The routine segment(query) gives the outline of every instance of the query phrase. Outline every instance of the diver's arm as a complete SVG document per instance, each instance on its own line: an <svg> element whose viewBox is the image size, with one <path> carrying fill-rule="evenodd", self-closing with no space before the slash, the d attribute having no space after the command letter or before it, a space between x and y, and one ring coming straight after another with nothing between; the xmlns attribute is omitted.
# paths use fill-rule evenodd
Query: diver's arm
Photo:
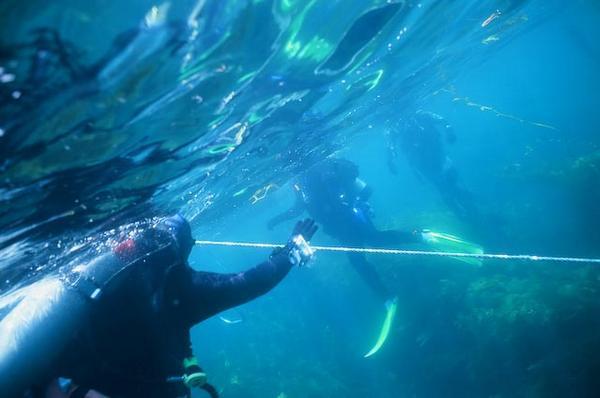
<svg viewBox="0 0 600 398"><path fill-rule="evenodd" d="M180 308L185 321L192 325L229 308L245 303L266 293L275 287L287 274L293 265L303 266L312 256L312 252L306 243L313 235L317 228L312 220L308 219L297 223L291 238L285 246L274 250L268 260L246 271L233 274L224 274L194 271L188 268L189 276L186 281L182 281L184 287L178 295L180 299Z"/></svg>
<svg viewBox="0 0 600 398"><path fill-rule="evenodd" d="M245 303L266 293L275 287L290 271L292 264L285 255L274 254L266 261L244 272L229 274L193 271L191 275L191 283L182 301L186 321L193 325L222 311Z"/></svg>

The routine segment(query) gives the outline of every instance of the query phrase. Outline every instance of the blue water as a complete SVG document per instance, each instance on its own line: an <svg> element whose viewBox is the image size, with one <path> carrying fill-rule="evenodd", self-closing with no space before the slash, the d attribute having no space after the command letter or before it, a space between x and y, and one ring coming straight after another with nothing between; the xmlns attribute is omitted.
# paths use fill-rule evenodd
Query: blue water
<svg viewBox="0 0 600 398"><path fill-rule="evenodd" d="M82 1L24 2L5 0L0 5L0 293L6 294L89 256L117 225L177 211L188 217L197 239L285 242L294 223L290 222L268 231L266 220L294 204L290 180L329 155L354 161L374 192L371 202L378 228L429 229L457 234L494 252L600 257L600 114L598 108L600 58L599 5L592 0L567 2L533 0L463 1L180 1L171 3ZM384 349L371 359L361 358L376 339L384 308L340 254L319 252L312 268L295 270L271 293L225 315L244 322L228 325L216 317L192 329L195 351L213 381L227 397L498 397L597 396L600 390L595 374L600 369L599 274L597 266L489 261L478 268L453 260L369 256L399 301L398 316ZM390 125L411 117L418 108L441 115L453 127L457 142L445 146L463 184L471 191L483 217L474 223L456 216L431 182L421 176L400 152L393 175L387 164ZM193 268L222 272L240 271L265 259L268 250L200 247L189 258ZM313 242L336 245L336 240L319 231Z"/></svg>

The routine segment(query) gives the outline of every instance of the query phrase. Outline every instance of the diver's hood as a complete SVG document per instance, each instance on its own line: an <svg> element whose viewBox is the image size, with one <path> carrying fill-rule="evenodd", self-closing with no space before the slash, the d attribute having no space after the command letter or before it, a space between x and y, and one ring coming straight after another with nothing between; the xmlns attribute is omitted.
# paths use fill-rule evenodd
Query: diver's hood
<svg viewBox="0 0 600 398"><path fill-rule="evenodd" d="M194 245L194 240L191 233L191 228L187 220L178 214L177 215L165 218L158 223L157 229L166 231L172 236L177 244L179 249L182 254L184 260L188 258Z"/></svg>

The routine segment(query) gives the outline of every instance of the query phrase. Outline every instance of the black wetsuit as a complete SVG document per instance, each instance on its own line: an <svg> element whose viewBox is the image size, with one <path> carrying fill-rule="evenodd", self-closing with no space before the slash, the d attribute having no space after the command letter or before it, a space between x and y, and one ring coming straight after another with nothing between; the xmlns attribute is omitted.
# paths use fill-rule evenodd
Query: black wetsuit
<svg viewBox="0 0 600 398"><path fill-rule="evenodd" d="M359 174L357 166L349 161L341 159L326 159L303 174L294 185L297 199L294 207L270 220L269 226L272 227L281 222L299 216L305 211L321 225L326 233L338 240L341 244L356 247L386 247L409 243L416 243L421 241L420 235L408 231L388 230L378 230L371 220L370 209L368 199L372 190L358 179ZM361 277L383 301L393 297L381 280L375 269L367 260L363 253L348 253L349 260Z"/></svg>
<svg viewBox="0 0 600 398"><path fill-rule="evenodd" d="M113 398L124 397L188 397L190 391L181 383L166 383L167 378L184 374L183 359L192 356L189 331L192 326L226 309L242 304L267 292L279 283L292 267L284 250L274 252L268 260L247 271L233 274L223 274L195 271L186 262L193 243L188 223L179 217L166 228L162 226L148 229L136 239L124 241L106 256L106 262L122 264L123 270L107 284L89 319L82 320L85 325L74 337L55 373L49 377L70 377L74 383L96 390Z"/></svg>

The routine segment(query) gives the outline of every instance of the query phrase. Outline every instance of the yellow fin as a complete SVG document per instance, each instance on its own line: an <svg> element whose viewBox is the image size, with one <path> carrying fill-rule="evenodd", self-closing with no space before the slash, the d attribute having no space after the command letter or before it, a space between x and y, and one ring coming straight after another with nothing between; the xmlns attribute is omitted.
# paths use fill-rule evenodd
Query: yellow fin
<svg viewBox="0 0 600 398"><path fill-rule="evenodd" d="M379 351L386 341L388 336L391 329L391 326L395 317L396 312L397 308L397 301L394 299L387 307L386 316L383 324L378 338L375 344L368 353L364 355L364 358L370 357Z"/></svg>

